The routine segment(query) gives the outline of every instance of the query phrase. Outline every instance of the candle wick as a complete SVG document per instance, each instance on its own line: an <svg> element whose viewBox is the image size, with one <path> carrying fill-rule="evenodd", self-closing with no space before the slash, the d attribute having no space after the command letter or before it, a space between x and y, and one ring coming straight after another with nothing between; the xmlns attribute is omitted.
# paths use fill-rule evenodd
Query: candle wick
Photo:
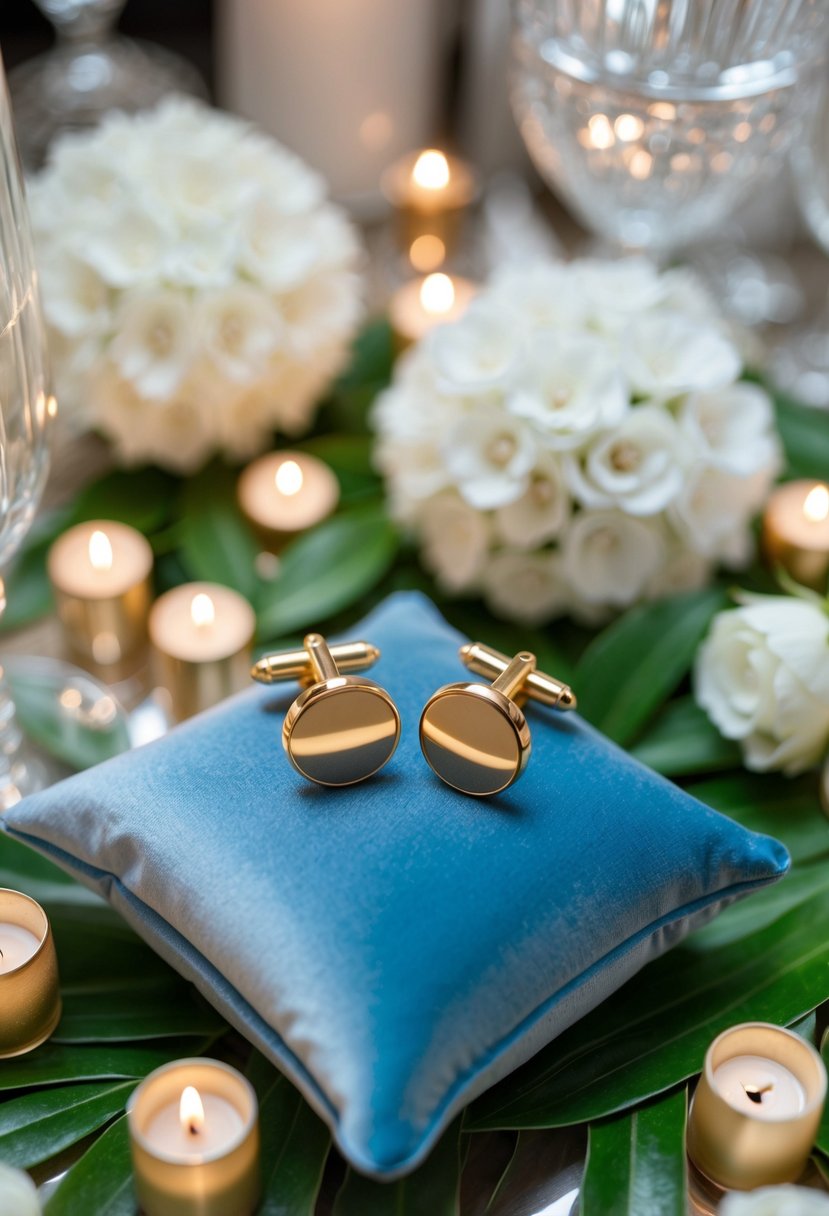
<svg viewBox="0 0 829 1216"><path fill-rule="evenodd" d="M198 1125L194 1122L189 1122L189 1130L191 1135L195 1136L199 1134L199 1129Z"/></svg>
<svg viewBox="0 0 829 1216"><path fill-rule="evenodd" d="M769 1082L766 1086L760 1087L749 1085L742 1085L747 1097L753 1102L757 1104L761 1104L763 1099L763 1095L769 1092L773 1089L773 1084Z"/></svg>

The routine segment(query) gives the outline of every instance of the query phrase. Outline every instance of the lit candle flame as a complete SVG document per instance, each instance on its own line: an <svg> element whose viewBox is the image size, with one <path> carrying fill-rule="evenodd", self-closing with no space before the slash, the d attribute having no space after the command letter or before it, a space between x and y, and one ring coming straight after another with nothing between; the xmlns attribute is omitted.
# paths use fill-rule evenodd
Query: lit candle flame
<svg viewBox="0 0 829 1216"><path fill-rule="evenodd" d="M449 164L445 155L438 150L429 149L422 151L418 157L412 172L412 177L415 183L422 188L433 190L443 189L449 184L450 176Z"/></svg>
<svg viewBox="0 0 829 1216"><path fill-rule="evenodd" d="M806 497L803 506L803 513L810 522L819 523L829 518L829 487L820 484L813 487Z"/></svg>
<svg viewBox="0 0 829 1216"><path fill-rule="evenodd" d="M215 606L210 596L205 593L201 592L194 596L191 605L191 617L194 624L197 628L204 628L212 625L215 620Z"/></svg>
<svg viewBox="0 0 829 1216"><path fill-rule="evenodd" d="M193 1135L198 1134L203 1129L205 1118L203 1104L198 1091L195 1087L187 1086L182 1093L180 1103L180 1120L183 1129Z"/></svg>
<svg viewBox="0 0 829 1216"><path fill-rule="evenodd" d="M443 273L432 273L425 278L420 289L420 302L426 312L434 314L446 314L451 310L455 302L455 289L450 277Z"/></svg>
<svg viewBox="0 0 829 1216"><path fill-rule="evenodd" d="M446 246L440 237L427 233L419 236L411 243L409 254L410 260L415 269L424 272L433 271L444 262L446 254Z"/></svg>
<svg viewBox="0 0 829 1216"><path fill-rule="evenodd" d="M94 570L103 572L111 570L113 563L113 556L112 547L109 539L103 531L94 530L89 540L88 549L89 561Z"/></svg>
<svg viewBox="0 0 829 1216"><path fill-rule="evenodd" d="M275 475L275 483L277 491L284 496L293 496L301 490L303 485L303 475L299 464L293 460L286 460L279 465Z"/></svg>

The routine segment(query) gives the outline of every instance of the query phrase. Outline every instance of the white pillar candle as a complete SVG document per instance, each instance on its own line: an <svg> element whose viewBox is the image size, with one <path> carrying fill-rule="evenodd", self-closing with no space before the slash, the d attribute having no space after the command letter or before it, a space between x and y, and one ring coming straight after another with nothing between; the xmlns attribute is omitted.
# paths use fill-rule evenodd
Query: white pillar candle
<svg viewBox="0 0 829 1216"><path fill-rule="evenodd" d="M418 341L438 325L458 320L466 311L478 290L477 285L467 279L442 273L434 273L424 277L408 281L395 291L389 306L389 314L396 345L399 351Z"/></svg>
<svg viewBox="0 0 829 1216"><path fill-rule="evenodd" d="M173 717L180 721L212 706L248 685L252 641L255 629L255 614L246 599L231 589L217 584L192 583L179 586L162 595L153 606L149 621L149 631L152 648L152 664L156 681L169 695Z"/></svg>
<svg viewBox="0 0 829 1216"><path fill-rule="evenodd" d="M798 582L826 595L829 589L829 485L818 481L799 480L787 483L776 488L769 497L763 516L762 543L764 554L770 565L782 567Z"/></svg>
<svg viewBox="0 0 829 1216"><path fill-rule="evenodd" d="M0 975L14 970L33 957L40 945L40 938L28 929L16 924L5 922L0 922Z"/></svg>
<svg viewBox="0 0 829 1216"><path fill-rule="evenodd" d="M797 1180L813 1145L821 1117L827 1086L826 1070L819 1054L810 1044L791 1031L766 1023L744 1023L723 1032L710 1045L688 1117L688 1154L702 1176L721 1188L749 1189Z"/></svg>
<svg viewBox="0 0 829 1216"><path fill-rule="evenodd" d="M16 1056L32 1050L46 1040L55 1029L61 1014L57 960L50 925L43 908L26 894L0 887L0 1058Z"/></svg>
<svg viewBox="0 0 829 1216"><path fill-rule="evenodd" d="M71 649L76 656L104 666L118 663L136 651L146 640L147 615L151 596L150 579L154 557L149 543L137 530L116 521L97 520L75 526L59 537L50 550L47 564L59 614Z"/></svg>
<svg viewBox="0 0 829 1216"><path fill-rule="evenodd" d="M440 41L444 11L441 0L249 0L221 0L217 13L216 39L220 103L260 124L326 176L335 197L366 214L382 204L379 183L383 169L404 152L426 142L434 129L440 97Z"/></svg>
<svg viewBox="0 0 829 1216"><path fill-rule="evenodd" d="M264 455L247 466L240 476L237 491L239 506L265 545L274 552L299 533L321 522L335 510L340 498L339 482L331 469L323 461L302 452L279 451Z"/></svg>
<svg viewBox="0 0 829 1216"><path fill-rule="evenodd" d="M260 1191L258 1113L256 1098L250 1083L232 1067L214 1060L199 1058L179 1061L159 1068L142 1081L129 1100L127 1111L137 1195L144 1216L252 1216Z"/></svg>

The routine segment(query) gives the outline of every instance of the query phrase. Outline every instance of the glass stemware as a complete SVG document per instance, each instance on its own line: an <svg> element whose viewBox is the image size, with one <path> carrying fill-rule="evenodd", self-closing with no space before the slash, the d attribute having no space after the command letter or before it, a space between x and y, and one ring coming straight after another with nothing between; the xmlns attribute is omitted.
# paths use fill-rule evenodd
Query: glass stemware
<svg viewBox="0 0 829 1216"><path fill-rule="evenodd" d="M23 64L10 73L9 82L18 128L20 149L26 170L35 170L43 164L51 141L61 132L95 126L109 109L135 111L150 107L167 93L182 92L205 97L205 86L195 69L186 61L160 47L114 36L114 26L126 0L35 0L39 8L55 27L58 42L54 49Z"/></svg>
<svg viewBox="0 0 829 1216"><path fill-rule="evenodd" d="M30 525L41 496L48 469L47 431L56 407L49 391L44 327L40 309L34 260L5 81L0 63L0 161L3 167L0 182L0 575L6 570ZM19 800L34 784L35 773L27 770L23 756L22 739L9 690L0 673L0 811ZM5 595L0 594L0 611L5 606Z"/></svg>
<svg viewBox="0 0 829 1216"><path fill-rule="evenodd" d="M622 248L643 249L663 258L679 247L711 233L751 190L757 190L776 170L799 129L811 98L810 84L824 56L829 22L829 7L821 0L600 0L514 0L514 104L523 137L538 168L591 230Z"/></svg>

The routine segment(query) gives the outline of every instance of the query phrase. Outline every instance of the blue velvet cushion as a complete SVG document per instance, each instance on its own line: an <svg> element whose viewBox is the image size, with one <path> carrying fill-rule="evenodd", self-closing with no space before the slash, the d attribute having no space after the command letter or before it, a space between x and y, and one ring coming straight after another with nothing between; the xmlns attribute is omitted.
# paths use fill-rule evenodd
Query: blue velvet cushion
<svg viewBox="0 0 829 1216"><path fill-rule="evenodd" d="M420 756L417 727L422 706L438 685L463 678L456 632L418 594L395 595L349 633L380 645L383 657L371 674L391 692L401 711L404 735L394 759L375 779L340 791L311 786L293 771L282 751L279 728L296 688L253 688L155 742L30 798L9 811L2 825L103 894L148 941L290 1077L330 1125L343 1154L359 1169L381 1177L404 1173L420 1161L457 1109L531 1056L648 962L734 899L782 875L789 861L781 844L745 831L638 764L577 718L530 706L533 752L526 774L504 795L483 802L454 792L435 778Z"/></svg>

